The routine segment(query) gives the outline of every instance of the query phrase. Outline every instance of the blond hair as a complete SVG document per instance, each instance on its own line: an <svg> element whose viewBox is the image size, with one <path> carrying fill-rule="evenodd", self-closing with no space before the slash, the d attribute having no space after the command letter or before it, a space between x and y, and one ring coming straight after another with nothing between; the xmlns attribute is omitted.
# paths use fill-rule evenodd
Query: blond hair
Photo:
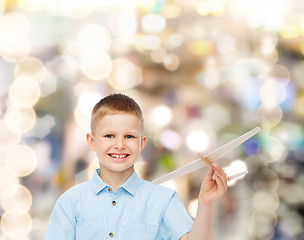
<svg viewBox="0 0 304 240"><path fill-rule="evenodd" d="M96 124L97 120L101 119L106 115L110 115L122 113L126 113L133 114L139 118L141 129L142 132L143 130L143 115L140 106L131 98L123 94L117 93L116 94L112 94L105 97L100 100L94 107L91 114L91 131L93 135L94 133L96 128Z"/></svg>

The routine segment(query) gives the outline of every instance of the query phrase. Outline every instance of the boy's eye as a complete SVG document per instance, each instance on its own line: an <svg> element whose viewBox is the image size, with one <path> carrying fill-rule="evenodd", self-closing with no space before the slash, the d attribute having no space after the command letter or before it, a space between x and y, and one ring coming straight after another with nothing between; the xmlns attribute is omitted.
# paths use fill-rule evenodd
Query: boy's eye
<svg viewBox="0 0 304 240"><path fill-rule="evenodd" d="M110 134L105 135L106 138L113 138L114 136Z"/></svg>
<svg viewBox="0 0 304 240"><path fill-rule="evenodd" d="M136 137L132 135L127 135L126 137L127 139L134 138Z"/></svg>

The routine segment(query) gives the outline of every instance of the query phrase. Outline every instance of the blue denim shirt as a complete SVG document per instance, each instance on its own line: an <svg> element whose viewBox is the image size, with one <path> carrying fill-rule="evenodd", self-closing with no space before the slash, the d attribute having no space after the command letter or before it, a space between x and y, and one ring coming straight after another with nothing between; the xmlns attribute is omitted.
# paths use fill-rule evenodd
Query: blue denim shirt
<svg viewBox="0 0 304 240"><path fill-rule="evenodd" d="M126 240L152 240L169 239L176 240L181 238L185 233L189 232L193 224L193 220L188 214L184 206L180 201L175 191L149 182L138 178L135 171L124 184L115 191L109 186L103 182L99 175L99 169L97 169L91 180L80 184L73 187L61 195L58 199L51 214L45 237L45 240L70 240L74 239L81 240L105 239Z"/></svg>

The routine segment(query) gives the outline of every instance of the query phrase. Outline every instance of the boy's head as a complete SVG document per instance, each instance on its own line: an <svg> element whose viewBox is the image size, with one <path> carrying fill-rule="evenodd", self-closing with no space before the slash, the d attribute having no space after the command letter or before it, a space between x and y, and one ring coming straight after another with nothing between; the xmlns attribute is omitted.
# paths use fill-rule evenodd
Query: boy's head
<svg viewBox="0 0 304 240"><path fill-rule="evenodd" d="M143 131L143 117L141 109L139 105L131 98L123 94L117 93L116 94L112 94L107 96L99 101L94 107L92 111L91 120L91 131L94 136L94 134L96 129L96 125L97 121L101 119L106 115L111 115L115 114L124 113L133 114L138 117L139 121L140 121L141 131Z"/></svg>

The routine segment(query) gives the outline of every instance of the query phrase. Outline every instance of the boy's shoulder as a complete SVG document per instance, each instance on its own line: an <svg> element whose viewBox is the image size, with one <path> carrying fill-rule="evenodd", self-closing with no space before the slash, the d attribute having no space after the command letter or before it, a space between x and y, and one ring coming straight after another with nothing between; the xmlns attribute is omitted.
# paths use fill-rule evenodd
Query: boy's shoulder
<svg viewBox="0 0 304 240"><path fill-rule="evenodd" d="M77 196L78 195L87 194L90 190L90 181L86 181L81 183L80 183L73 186L64 192L62 194L60 197L72 197L72 198Z"/></svg>

